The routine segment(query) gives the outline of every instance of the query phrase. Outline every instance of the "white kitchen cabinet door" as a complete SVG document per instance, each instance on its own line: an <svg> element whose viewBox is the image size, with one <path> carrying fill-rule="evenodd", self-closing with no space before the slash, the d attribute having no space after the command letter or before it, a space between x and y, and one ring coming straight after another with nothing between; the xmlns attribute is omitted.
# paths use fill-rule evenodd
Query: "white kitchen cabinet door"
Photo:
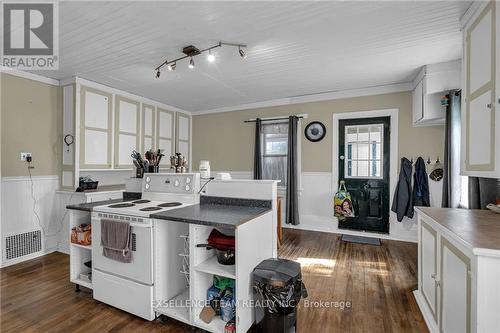
<svg viewBox="0 0 500 333"><path fill-rule="evenodd" d="M420 248L421 264L420 280L421 282L421 291L433 316L435 322L437 322L437 314L436 316L438 292L436 280L437 274L438 251L437 232L429 225L422 221L421 222L421 244Z"/></svg>
<svg viewBox="0 0 500 333"><path fill-rule="evenodd" d="M174 112L158 108L157 111L157 126L156 141L159 149L162 149L164 156L161 161L161 167L170 167L170 156L175 153L174 148L174 119L175 115Z"/></svg>
<svg viewBox="0 0 500 333"><path fill-rule="evenodd" d="M142 109L142 152L144 152L151 149L155 149L155 144L154 140L155 136L156 126L155 107L149 105L143 104Z"/></svg>
<svg viewBox="0 0 500 333"><path fill-rule="evenodd" d="M191 117L187 115L181 113L177 113L177 117L176 126L177 129L176 134L176 152L180 153L188 160L189 166L191 165L190 156L190 149L191 127Z"/></svg>
<svg viewBox="0 0 500 333"><path fill-rule="evenodd" d="M440 289L440 332L446 333L465 332L471 332L471 266L470 259L461 251L445 238L441 237L441 260L439 281Z"/></svg>
<svg viewBox="0 0 500 333"><path fill-rule="evenodd" d="M465 30L464 40L465 88L462 122L462 174L471 176L492 177L500 177L500 168L498 156L499 136L500 127L497 119L499 116L496 101L496 76L497 66L500 66L497 59L498 47L496 40L496 2L491 0L485 8L480 11Z"/></svg>
<svg viewBox="0 0 500 333"><path fill-rule="evenodd" d="M80 169L92 169L111 168L111 154L112 130L111 126L112 122L112 95L89 87L81 86L80 91Z"/></svg>
<svg viewBox="0 0 500 333"><path fill-rule="evenodd" d="M116 168L131 168L133 165L131 156L130 156L133 150L139 150L140 107L140 103L124 97L116 95L115 100L115 150L114 152L115 160L114 164Z"/></svg>

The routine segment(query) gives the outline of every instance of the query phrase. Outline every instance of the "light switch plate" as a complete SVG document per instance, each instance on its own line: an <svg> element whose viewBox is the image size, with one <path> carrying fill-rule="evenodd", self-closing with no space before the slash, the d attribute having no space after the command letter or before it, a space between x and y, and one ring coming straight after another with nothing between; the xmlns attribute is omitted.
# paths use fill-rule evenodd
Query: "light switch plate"
<svg viewBox="0 0 500 333"><path fill-rule="evenodd" d="M20 155L21 162L22 161L26 161L27 159L27 157L31 157L31 153L26 152L22 152Z"/></svg>

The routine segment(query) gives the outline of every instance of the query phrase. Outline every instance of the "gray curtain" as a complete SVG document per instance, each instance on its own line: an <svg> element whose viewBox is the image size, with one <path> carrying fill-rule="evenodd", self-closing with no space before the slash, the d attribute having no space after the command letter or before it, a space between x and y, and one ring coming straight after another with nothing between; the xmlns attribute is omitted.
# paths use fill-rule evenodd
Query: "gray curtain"
<svg viewBox="0 0 500 333"><path fill-rule="evenodd" d="M297 150L297 139L298 117L294 116L289 116L288 137L288 149L287 172L286 214L287 219L286 223L296 225L300 224L298 209L298 178L297 165L298 161Z"/></svg>
<svg viewBox="0 0 500 333"><path fill-rule="evenodd" d="M500 180L492 178L470 177L468 182L469 188L468 195L469 193L469 209L485 209L487 204L491 203L495 203L496 199L500 198Z"/></svg>
<svg viewBox="0 0 500 333"><path fill-rule="evenodd" d="M255 134L254 157L254 179L262 179L262 149L261 145L262 141L261 138L262 126L262 122L260 118L257 118L255 124L256 124L255 129Z"/></svg>
<svg viewBox="0 0 500 333"><path fill-rule="evenodd" d="M449 104L446 110L445 139L445 148L443 161L444 166L443 171L443 184L442 207L447 208L458 208L460 205L461 187L460 164L460 147L461 125L461 91L453 91L448 94Z"/></svg>

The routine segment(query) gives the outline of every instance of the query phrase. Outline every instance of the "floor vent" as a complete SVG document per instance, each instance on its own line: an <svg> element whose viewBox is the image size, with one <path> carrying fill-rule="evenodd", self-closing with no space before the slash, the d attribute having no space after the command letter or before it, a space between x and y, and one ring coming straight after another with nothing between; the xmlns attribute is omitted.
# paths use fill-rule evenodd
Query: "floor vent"
<svg viewBox="0 0 500 333"><path fill-rule="evenodd" d="M29 232L7 236L6 235L5 242L5 259L8 260L14 259L38 252L42 251L41 230L37 230Z"/></svg>

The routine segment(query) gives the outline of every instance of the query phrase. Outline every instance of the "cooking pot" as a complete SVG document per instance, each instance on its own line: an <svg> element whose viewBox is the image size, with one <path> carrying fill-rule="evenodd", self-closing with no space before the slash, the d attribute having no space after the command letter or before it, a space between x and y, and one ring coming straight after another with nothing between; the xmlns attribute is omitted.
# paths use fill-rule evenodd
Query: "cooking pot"
<svg viewBox="0 0 500 333"><path fill-rule="evenodd" d="M234 265L235 263L235 250L233 249L220 249L209 244L198 244L197 247L204 247L208 250L214 249L216 254L217 260L220 264L225 265Z"/></svg>

